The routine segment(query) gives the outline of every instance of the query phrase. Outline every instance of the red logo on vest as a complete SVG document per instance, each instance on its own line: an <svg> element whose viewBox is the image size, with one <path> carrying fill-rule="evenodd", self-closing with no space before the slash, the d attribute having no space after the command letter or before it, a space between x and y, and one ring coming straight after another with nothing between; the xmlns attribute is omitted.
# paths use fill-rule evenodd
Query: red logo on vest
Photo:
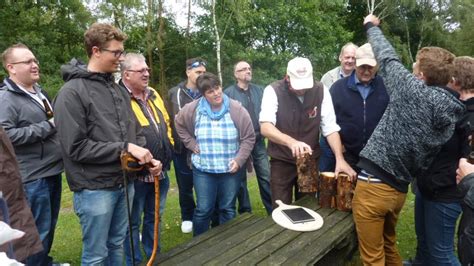
<svg viewBox="0 0 474 266"><path fill-rule="evenodd" d="M312 119L312 118L316 118L317 114L317 111L318 107L316 106L311 110L307 111L308 117Z"/></svg>

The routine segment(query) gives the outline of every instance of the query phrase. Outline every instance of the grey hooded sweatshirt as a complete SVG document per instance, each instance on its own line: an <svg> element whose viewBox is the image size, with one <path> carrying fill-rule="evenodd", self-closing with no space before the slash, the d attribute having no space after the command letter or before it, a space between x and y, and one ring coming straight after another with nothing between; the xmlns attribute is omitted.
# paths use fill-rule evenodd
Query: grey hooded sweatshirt
<svg viewBox="0 0 474 266"><path fill-rule="evenodd" d="M417 176L426 171L443 145L449 140L454 132L456 122L461 119L465 111L464 105L452 94L443 88L426 85L409 72L400 61L394 49L386 39L379 28L369 23L366 25L368 38L380 68L378 74L383 77L385 85L390 97L390 101L385 112L367 144L360 154L361 158L358 166L375 175L394 188L401 192L407 193L409 183Z"/></svg>

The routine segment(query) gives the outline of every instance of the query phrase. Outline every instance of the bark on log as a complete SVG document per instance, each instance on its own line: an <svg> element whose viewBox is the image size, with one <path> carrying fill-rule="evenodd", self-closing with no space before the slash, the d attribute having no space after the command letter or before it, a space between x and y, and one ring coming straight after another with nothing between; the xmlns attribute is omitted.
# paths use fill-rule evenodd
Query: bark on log
<svg viewBox="0 0 474 266"><path fill-rule="evenodd" d="M337 195L336 197L337 209L341 211L351 211L352 207L352 202L354 187L355 183L352 183L349 176L343 173L338 175L337 182Z"/></svg>
<svg viewBox="0 0 474 266"><path fill-rule="evenodd" d="M337 185L335 175L333 172L323 172L321 173L320 174L320 178L319 205L323 208L335 208L336 206L336 197Z"/></svg>
<svg viewBox="0 0 474 266"><path fill-rule="evenodd" d="M318 183L319 179L318 172L316 164L316 160L307 152L304 156L297 158L296 164L297 168L298 178L297 180L299 192L304 193L314 193L318 191Z"/></svg>

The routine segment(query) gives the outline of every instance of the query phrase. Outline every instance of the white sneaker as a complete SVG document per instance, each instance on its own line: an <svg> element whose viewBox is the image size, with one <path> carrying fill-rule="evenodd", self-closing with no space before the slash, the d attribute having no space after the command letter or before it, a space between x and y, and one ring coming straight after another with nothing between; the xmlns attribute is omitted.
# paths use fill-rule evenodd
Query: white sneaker
<svg viewBox="0 0 474 266"><path fill-rule="evenodd" d="M181 231L184 233L191 233L193 230L193 225L192 221L183 221L181 225Z"/></svg>

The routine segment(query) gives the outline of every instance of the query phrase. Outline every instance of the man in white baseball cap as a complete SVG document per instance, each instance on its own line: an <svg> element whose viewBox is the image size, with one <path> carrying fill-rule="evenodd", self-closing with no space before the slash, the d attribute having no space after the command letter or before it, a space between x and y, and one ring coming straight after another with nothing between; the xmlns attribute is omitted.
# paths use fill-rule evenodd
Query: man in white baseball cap
<svg viewBox="0 0 474 266"><path fill-rule="evenodd" d="M297 179L296 158L308 153L317 161L320 155L319 144L319 130L321 129L336 157L336 175L340 172L345 172L355 179L356 173L345 161L342 154L342 147L339 133L340 127L337 125L331 98L328 89L324 87L322 83L314 80L312 64L307 58L297 57L288 62L287 74L283 79L274 82L265 88L262 103L260 116L261 134L269 139L268 152L272 159L270 163L271 169L271 176L270 181L273 204L276 208L275 200L280 200L289 205L293 200L292 189L297 186ZM295 200L303 195L296 192Z"/></svg>

